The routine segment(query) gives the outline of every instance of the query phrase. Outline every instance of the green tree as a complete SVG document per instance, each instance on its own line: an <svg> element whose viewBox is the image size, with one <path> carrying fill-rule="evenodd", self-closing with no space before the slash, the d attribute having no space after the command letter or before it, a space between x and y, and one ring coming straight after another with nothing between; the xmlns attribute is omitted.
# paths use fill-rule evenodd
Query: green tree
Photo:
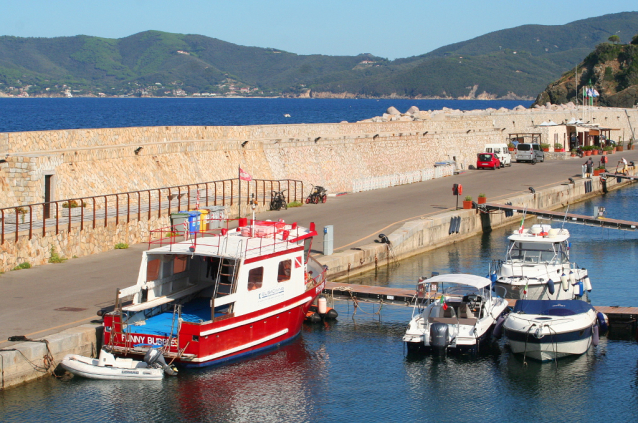
<svg viewBox="0 0 638 423"><path fill-rule="evenodd" d="M613 43L616 44L620 42L621 41L619 36L614 34L608 38L608 41Z"/></svg>
<svg viewBox="0 0 638 423"><path fill-rule="evenodd" d="M638 34L634 35L632 39L631 44L638 45Z"/></svg>

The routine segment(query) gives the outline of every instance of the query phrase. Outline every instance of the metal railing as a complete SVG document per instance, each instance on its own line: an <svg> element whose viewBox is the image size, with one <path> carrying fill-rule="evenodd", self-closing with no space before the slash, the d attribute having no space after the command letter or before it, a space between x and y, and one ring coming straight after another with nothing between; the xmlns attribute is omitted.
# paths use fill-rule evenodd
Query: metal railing
<svg viewBox="0 0 638 423"><path fill-rule="evenodd" d="M54 231L56 235L65 230L71 231L73 225L79 225L81 231L87 226L94 229L99 225L107 226L110 218L118 225L121 221L141 220L143 215L150 219L155 214L158 218L169 216L173 212L189 210L193 207L224 206L233 206L239 200L239 179L227 179L223 180L111 194L75 198L4 208L0 209L0 244L4 244L8 234L14 234L16 243L21 235L27 234L31 240L35 232L41 231L42 236L46 236L47 232ZM270 201L272 191L287 189L289 196L288 201L303 201L304 193L303 181L289 179L275 180L254 179L250 182L242 181L241 204L248 204L252 193L255 199L263 205Z"/></svg>
<svg viewBox="0 0 638 423"><path fill-rule="evenodd" d="M451 165L439 166L432 168L403 173L358 179L353 180L353 193L378 189L430 180L453 175L455 168Z"/></svg>

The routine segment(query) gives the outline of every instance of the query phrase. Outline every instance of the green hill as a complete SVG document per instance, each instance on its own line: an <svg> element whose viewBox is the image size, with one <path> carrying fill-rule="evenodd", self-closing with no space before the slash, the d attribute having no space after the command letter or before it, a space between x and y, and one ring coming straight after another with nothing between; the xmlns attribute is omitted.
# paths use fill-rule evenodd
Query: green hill
<svg viewBox="0 0 638 423"><path fill-rule="evenodd" d="M595 47L615 33L627 43L638 27L638 12L627 12L582 20L559 26L526 25L494 32L466 41L445 46L423 55L391 61L367 54L351 56L300 55L271 48L244 47L205 36L148 31L119 39L109 39L82 35L73 37L39 38L0 37L0 93L12 95L105 95L167 96L201 94L233 95L340 96L347 95L365 97L399 96L404 97L533 98L550 82L575 65Z"/></svg>
<svg viewBox="0 0 638 423"><path fill-rule="evenodd" d="M582 87L591 87L601 95L596 98L596 105L615 107L632 107L638 103L638 33L629 44L601 43L578 66L578 91L576 91L576 68L567 72L558 80L548 85L546 89L538 95L535 104L544 104L548 102L555 104L582 101Z"/></svg>

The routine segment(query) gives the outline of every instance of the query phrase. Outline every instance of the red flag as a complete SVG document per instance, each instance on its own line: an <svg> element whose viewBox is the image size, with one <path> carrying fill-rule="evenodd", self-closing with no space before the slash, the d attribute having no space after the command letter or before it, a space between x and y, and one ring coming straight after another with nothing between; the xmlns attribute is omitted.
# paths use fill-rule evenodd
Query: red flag
<svg viewBox="0 0 638 423"><path fill-rule="evenodd" d="M239 175L240 179L246 181L250 181L252 180L252 176L240 168L239 171Z"/></svg>

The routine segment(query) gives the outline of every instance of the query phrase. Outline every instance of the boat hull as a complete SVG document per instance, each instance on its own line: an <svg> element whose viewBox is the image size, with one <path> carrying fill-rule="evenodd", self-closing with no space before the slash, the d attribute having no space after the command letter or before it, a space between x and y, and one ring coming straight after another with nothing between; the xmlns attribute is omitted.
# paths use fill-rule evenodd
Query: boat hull
<svg viewBox="0 0 638 423"><path fill-rule="evenodd" d="M98 361L85 357L73 355L66 355L60 364L64 369L74 375L90 379L105 380L162 380L164 376L164 370L160 368L141 367L131 368L124 368L105 366L101 367L97 365ZM89 360L94 363L88 364Z"/></svg>
<svg viewBox="0 0 638 423"><path fill-rule="evenodd" d="M518 314L516 309L506 317L503 327L504 333L508 340L510 348L514 354L523 354L536 360L547 361L571 355L582 355L591 347L593 340L593 329L597 322L596 312L587 304L582 305L590 308L589 311L572 315ZM532 304L536 300L527 300Z"/></svg>
<svg viewBox="0 0 638 423"><path fill-rule="evenodd" d="M167 359L175 358L175 363L183 367L201 367L218 365L237 360L272 349L292 340L299 334L307 312L316 296L322 291L326 280L304 293L288 301L243 316L230 318L219 321L204 323L183 322L179 334L179 338L171 338L148 333L127 334L123 333L116 334L112 341L110 333L105 332L105 345L110 345L120 354L139 356L145 354L145 349L135 348L135 345L145 345L160 346L170 342ZM108 328L114 325L108 318L118 319L118 316L106 316L104 327Z"/></svg>

